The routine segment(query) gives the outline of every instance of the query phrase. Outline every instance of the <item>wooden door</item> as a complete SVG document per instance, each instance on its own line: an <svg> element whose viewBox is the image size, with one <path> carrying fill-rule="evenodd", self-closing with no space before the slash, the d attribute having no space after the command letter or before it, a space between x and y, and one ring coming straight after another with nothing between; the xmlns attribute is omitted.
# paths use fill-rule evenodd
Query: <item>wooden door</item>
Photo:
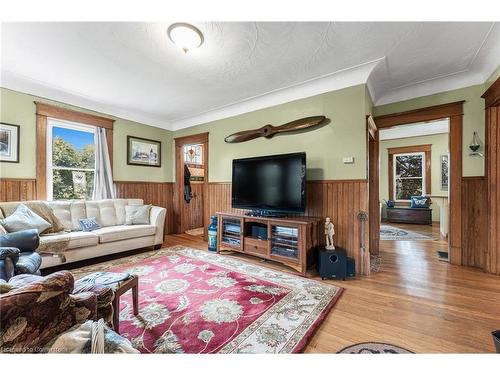
<svg viewBox="0 0 500 375"><path fill-rule="evenodd" d="M488 211L487 224L488 237L487 242L487 248L485 252L484 270L489 273L500 274L500 79L497 79L482 96L485 100L486 140L486 164L487 186L487 207Z"/></svg>
<svg viewBox="0 0 500 375"><path fill-rule="evenodd" d="M200 134L175 138L175 155L176 177L174 196L174 223L175 233L182 233L191 228L187 228L193 223L195 217L197 227L207 227L209 218L207 213L209 204L208 189L208 133L202 133ZM184 199L184 163L183 146L192 144L201 144L203 147L203 157L204 179L202 183L192 184L192 192L195 197L188 205ZM207 232L205 229L204 234L204 239L207 240Z"/></svg>
<svg viewBox="0 0 500 375"><path fill-rule="evenodd" d="M368 171L369 193L369 248L370 254L377 255L379 254L380 229L380 220L379 183L379 133L375 123L372 117L368 115L367 119L368 155Z"/></svg>

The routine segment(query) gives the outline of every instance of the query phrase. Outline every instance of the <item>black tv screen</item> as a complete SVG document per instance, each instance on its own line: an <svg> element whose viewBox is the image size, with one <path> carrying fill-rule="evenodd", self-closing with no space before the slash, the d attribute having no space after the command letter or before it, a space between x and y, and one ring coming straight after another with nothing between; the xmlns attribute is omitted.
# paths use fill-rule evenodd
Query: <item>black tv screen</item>
<svg viewBox="0 0 500 375"><path fill-rule="evenodd" d="M306 153L294 153L233 160L232 179L232 207L236 208L277 212L304 213L305 207Z"/></svg>

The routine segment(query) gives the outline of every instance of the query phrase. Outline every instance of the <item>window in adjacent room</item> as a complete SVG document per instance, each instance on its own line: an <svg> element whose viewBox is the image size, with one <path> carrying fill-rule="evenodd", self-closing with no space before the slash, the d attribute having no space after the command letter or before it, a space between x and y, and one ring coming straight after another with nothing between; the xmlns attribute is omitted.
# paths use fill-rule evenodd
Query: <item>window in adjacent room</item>
<svg viewBox="0 0 500 375"><path fill-rule="evenodd" d="M49 118L47 124L47 199L51 200L68 199L91 199L92 194L95 170L95 127L72 122L63 121Z"/></svg>
<svg viewBox="0 0 500 375"><path fill-rule="evenodd" d="M425 167L426 163L425 158L425 152L415 152L415 153L393 154L393 173L394 179L393 183L394 193L395 200L409 200L411 196L420 196L426 194L426 190Z"/></svg>

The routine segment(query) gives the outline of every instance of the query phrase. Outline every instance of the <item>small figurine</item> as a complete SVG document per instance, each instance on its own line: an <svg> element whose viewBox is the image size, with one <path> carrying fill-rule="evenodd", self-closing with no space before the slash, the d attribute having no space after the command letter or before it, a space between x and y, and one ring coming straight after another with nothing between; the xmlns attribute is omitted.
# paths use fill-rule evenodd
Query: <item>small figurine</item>
<svg viewBox="0 0 500 375"><path fill-rule="evenodd" d="M327 217L325 221L324 231L326 242L326 249L329 250L334 250L335 248L333 238L334 240L335 228L334 230L334 225L331 221L329 217Z"/></svg>

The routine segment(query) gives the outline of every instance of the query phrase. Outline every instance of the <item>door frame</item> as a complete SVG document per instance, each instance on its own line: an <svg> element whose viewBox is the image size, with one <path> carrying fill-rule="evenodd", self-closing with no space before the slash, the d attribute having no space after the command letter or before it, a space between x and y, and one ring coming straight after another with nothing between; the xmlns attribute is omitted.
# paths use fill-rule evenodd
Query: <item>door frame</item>
<svg viewBox="0 0 500 375"><path fill-rule="evenodd" d="M184 145L199 144L203 145L204 180L203 183L203 227L207 229L208 223L208 216L207 214L209 205L208 182L209 171L208 160L209 132L174 138L175 144L175 169L176 181L174 187L174 229L175 233L183 233L183 212L182 207L183 203L184 177L184 170L183 149ZM204 239L207 240L207 231L204 229Z"/></svg>
<svg viewBox="0 0 500 375"><path fill-rule="evenodd" d="M450 154L449 187L449 234L448 238L449 256L449 263L457 265L462 265L462 159L463 103L466 101L459 101L450 103L390 114L375 117L374 119L377 129L390 128L396 126L441 119L445 118L449 119L449 148ZM377 162L379 161L379 148L369 149L369 158L376 158ZM372 170L369 168L369 185L371 182L371 176ZM372 201L370 202L370 210L375 206ZM370 211L370 217L373 217L374 212ZM378 203L379 197L376 198Z"/></svg>
<svg viewBox="0 0 500 375"><path fill-rule="evenodd" d="M379 133L375 122L372 116L370 115L366 117L368 152L368 170L369 208L369 219L368 223L369 227L369 249L371 255L379 255L380 228L380 209L379 186L380 167L379 158Z"/></svg>

